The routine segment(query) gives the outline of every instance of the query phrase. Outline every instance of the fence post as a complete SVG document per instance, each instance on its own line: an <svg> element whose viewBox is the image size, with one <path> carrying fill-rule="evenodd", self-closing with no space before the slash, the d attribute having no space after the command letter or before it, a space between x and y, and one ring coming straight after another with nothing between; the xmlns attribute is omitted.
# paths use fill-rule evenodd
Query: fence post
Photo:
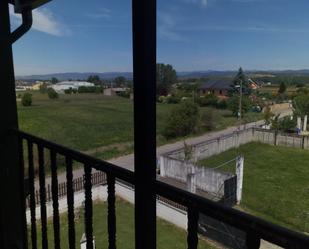
<svg viewBox="0 0 309 249"><path fill-rule="evenodd" d="M192 193L196 193L196 176L195 167L191 165L185 165L185 167L187 170L187 190Z"/></svg>
<svg viewBox="0 0 309 249"><path fill-rule="evenodd" d="M274 137L274 144L276 147L277 143L277 138L278 132L279 131L275 130Z"/></svg>
<svg viewBox="0 0 309 249"><path fill-rule="evenodd" d="M244 156L241 155L236 158L236 166L237 184L237 191L236 196L237 200L237 204L240 204L240 202L242 198L243 179L244 159Z"/></svg>
<svg viewBox="0 0 309 249"><path fill-rule="evenodd" d="M164 156L160 156L160 176L165 177L165 161L166 161Z"/></svg>

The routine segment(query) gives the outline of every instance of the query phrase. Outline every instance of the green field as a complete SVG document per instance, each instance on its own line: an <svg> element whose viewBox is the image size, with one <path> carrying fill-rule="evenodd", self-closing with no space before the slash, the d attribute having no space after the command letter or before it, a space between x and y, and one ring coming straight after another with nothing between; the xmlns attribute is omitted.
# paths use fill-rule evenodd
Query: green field
<svg viewBox="0 0 309 249"><path fill-rule="evenodd" d="M243 154L245 158L244 174L243 198L240 208L248 212L276 223L304 232L309 233L309 151L291 148L279 147L258 143L251 143L239 147L239 149L233 149L218 155L202 161L199 163L209 166L216 166L235 157L240 154ZM234 170L234 164L225 167L225 170Z"/></svg>
<svg viewBox="0 0 309 249"><path fill-rule="evenodd" d="M116 212L117 248L128 249L134 249L134 209L132 205L119 199L116 203ZM157 219L157 249L172 249L187 248L186 243L186 237L187 235L185 231L160 219ZM107 207L106 203L95 203L93 207L94 216L93 219L94 224L93 225L96 247L98 249L108 248L107 243L108 234L107 233ZM61 236L61 248L65 249L68 248L68 229L67 216L62 214L60 222ZM84 223L82 210L80 209L76 217L81 217L75 221L76 229L76 248L80 248L79 242L84 231ZM53 235L53 225L52 220L49 220L48 225L48 234L49 248L54 248ZM210 245L204 239L200 239L198 249L211 249L216 247ZM38 238L41 238L40 227L37 227L38 233ZM40 239L38 239L39 248L41 248Z"/></svg>
<svg viewBox="0 0 309 249"><path fill-rule="evenodd" d="M271 85L267 86L267 85L259 89L259 92L263 93L267 93L272 95L276 95L278 94L279 86L280 85ZM297 92L298 88L294 86L288 86L286 92L289 95L295 94Z"/></svg>
<svg viewBox="0 0 309 249"><path fill-rule="evenodd" d="M38 92L32 92L33 96L33 105L30 107L23 107L18 100L18 111L20 128L25 131L56 142L75 149L88 152L90 154L106 159L132 152L133 148L133 104L131 100L119 97L107 97L100 94L88 94L60 95L60 99L51 100L45 95ZM169 142L165 140L161 134L166 120L175 104L157 104L157 140L158 144L163 144ZM235 124L237 122L236 118L232 116L230 111L224 110L214 110L214 118L217 129L222 129ZM251 113L247 115L247 120L256 120L259 114ZM202 113L210 110L210 108L201 108ZM197 135L204 132L200 131Z"/></svg>

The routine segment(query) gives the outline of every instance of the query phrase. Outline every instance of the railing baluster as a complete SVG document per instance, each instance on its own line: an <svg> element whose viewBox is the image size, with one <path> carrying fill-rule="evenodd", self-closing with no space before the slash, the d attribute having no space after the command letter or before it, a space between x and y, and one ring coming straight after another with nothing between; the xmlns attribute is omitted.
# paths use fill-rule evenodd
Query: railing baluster
<svg viewBox="0 0 309 249"><path fill-rule="evenodd" d="M54 248L56 249L60 249L60 230L59 211L58 192L58 185L57 166L57 156L55 152L51 151L50 153L51 167L52 183L51 181L52 187L52 191L53 211L53 219L54 239Z"/></svg>
<svg viewBox="0 0 309 249"><path fill-rule="evenodd" d="M192 207L188 207L188 212L187 210L188 218L188 235L187 239L188 249L197 249L198 241L198 226L199 214L198 210Z"/></svg>
<svg viewBox="0 0 309 249"><path fill-rule="evenodd" d="M86 243L86 248L89 249L93 249L93 215L92 196L92 192L91 173L92 169L89 165L84 165L84 170L85 174L84 177L85 197L85 223Z"/></svg>
<svg viewBox="0 0 309 249"><path fill-rule="evenodd" d="M28 239L27 232L28 234L27 226L26 207L26 199L27 195L25 187L25 173L24 156L24 152L23 139L21 138L18 139L19 146L18 151L19 149L19 161L21 173L20 177L21 183L22 181L21 188L21 193L23 193L23 200L22 206L23 204L23 210L20 210L23 212L24 226L24 248L27 248L28 244Z"/></svg>
<svg viewBox="0 0 309 249"><path fill-rule="evenodd" d="M36 199L34 181L34 172L33 153L33 144L29 141L27 141L28 153L28 168L29 182L30 202L30 206L29 204L31 216L31 237L32 249L37 249L37 239L36 220Z"/></svg>
<svg viewBox="0 0 309 249"><path fill-rule="evenodd" d="M44 148L39 144L38 144L39 164L39 176L40 194L40 198L41 216L41 220L42 240L42 247L43 249L47 249L48 247L47 225L47 221L46 204L46 194L45 179L45 175L44 156Z"/></svg>
<svg viewBox="0 0 309 249"><path fill-rule="evenodd" d="M111 175L108 175L107 177L108 191L108 227L109 249L116 249L116 212L115 201L115 177Z"/></svg>
<svg viewBox="0 0 309 249"><path fill-rule="evenodd" d="M69 248L71 249L75 249L75 231L74 216L75 218L74 211L74 199L73 180L73 168L72 170L73 163L71 158L67 157L66 158L66 168L67 188L67 194L68 214L68 221L69 227L68 225L69 241Z"/></svg>
<svg viewBox="0 0 309 249"><path fill-rule="evenodd" d="M246 245L248 249L259 249L260 247L260 238L253 233L249 232L247 232L246 239Z"/></svg>

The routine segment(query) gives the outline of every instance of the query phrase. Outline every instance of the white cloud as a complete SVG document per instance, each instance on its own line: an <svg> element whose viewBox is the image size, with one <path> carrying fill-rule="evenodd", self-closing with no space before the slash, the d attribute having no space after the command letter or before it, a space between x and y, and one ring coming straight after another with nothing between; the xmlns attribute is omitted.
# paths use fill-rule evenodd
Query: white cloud
<svg viewBox="0 0 309 249"><path fill-rule="evenodd" d="M208 6L208 0L183 0L188 3L198 4L205 8Z"/></svg>
<svg viewBox="0 0 309 249"><path fill-rule="evenodd" d="M264 26L266 27L260 26L261 27L247 26L242 26L244 27L238 26L206 26L208 25L203 26L199 26L195 25L197 26L183 26L175 28L175 32L190 31L194 31L199 32L204 31L208 31L229 32L259 32L280 33L309 33L309 29L303 28L294 28L276 27L272 27Z"/></svg>
<svg viewBox="0 0 309 249"><path fill-rule="evenodd" d="M46 33L51 35L58 36L62 36L69 35L71 32L66 26L59 22L51 11L45 8L41 8L43 9L35 9L33 12L33 23L32 28L38 31ZM14 25L17 25L21 23L21 15L17 14L14 13L14 11L13 6L10 6L10 14Z"/></svg>
<svg viewBox="0 0 309 249"><path fill-rule="evenodd" d="M159 21L158 28L158 34L160 38L175 41L181 41L185 40L185 38L181 36L181 35L174 31L176 24L176 22L172 15L164 12L159 11L158 16Z"/></svg>
<svg viewBox="0 0 309 249"><path fill-rule="evenodd" d="M102 8L100 9L95 12L86 14L87 17L94 19L100 19L104 18L105 19L109 19L111 16L111 10L106 8Z"/></svg>

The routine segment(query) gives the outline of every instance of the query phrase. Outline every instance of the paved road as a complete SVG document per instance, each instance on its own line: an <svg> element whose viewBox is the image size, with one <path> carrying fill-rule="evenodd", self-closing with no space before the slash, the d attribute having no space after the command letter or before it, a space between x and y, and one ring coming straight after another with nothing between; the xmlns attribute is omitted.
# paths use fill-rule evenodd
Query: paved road
<svg viewBox="0 0 309 249"><path fill-rule="evenodd" d="M186 139L187 144L191 145L199 143L228 134L235 131L239 130L263 125L265 121L261 120L260 121L244 124L246 125L236 126L230 127L220 131L212 132L207 133L203 135ZM109 162L129 170L134 171L134 154L128 154L130 155L123 156L113 159L109 160ZM183 140L173 143L164 145L157 148L157 157L163 154L179 149L183 147ZM84 173L83 169L75 169L73 173L74 178L82 177ZM58 182L61 183L66 181L66 177L65 173L58 174ZM282 110L280 116L283 117L289 115L293 112L290 110ZM46 179L46 184L50 184L51 180L49 176ZM36 186L38 186L38 181L36 181Z"/></svg>
<svg viewBox="0 0 309 249"><path fill-rule="evenodd" d="M221 136L238 130L262 125L265 122L261 121L250 123L245 125L229 127L229 128L219 131L214 132L210 132L200 136L186 139L187 144L191 145L203 142L210 139L216 138ZM129 170L134 171L134 154L130 154L113 159L109 160L109 162ZM179 149L183 147L183 141L179 141L174 143L164 145L157 148L157 157L163 154ZM73 173L75 179L83 176L84 172L82 168L78 169L75 169ZM66 182L66 174L61 172L58 176L58 183ZM50 184L52 178L48 177L46 179L46 184ZM40 186L39 185L38 181L36 181L36 187Z"/></svg>

